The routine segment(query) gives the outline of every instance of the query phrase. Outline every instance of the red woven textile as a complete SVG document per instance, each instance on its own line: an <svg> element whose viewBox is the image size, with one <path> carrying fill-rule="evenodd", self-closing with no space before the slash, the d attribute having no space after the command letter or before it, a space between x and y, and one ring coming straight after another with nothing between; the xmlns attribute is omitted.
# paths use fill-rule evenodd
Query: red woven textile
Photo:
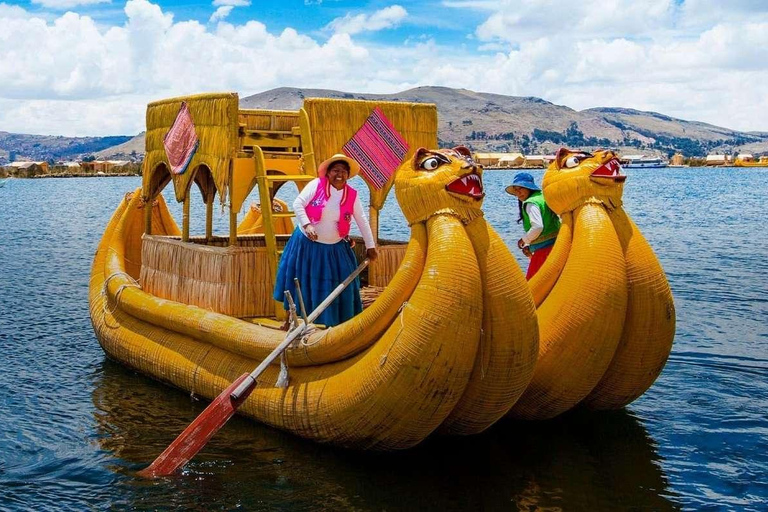
<svg viewBox="0 0 768 512"><path fill-rule="evenodd" d="M183 174L186 170L199 145L199 140L196 134L194 124L186 102L183 102L175 120L173 124L164 138L164 146L169 163L173 174Z"/></svg>
<svg viewBox="0 0 768 512"><path fill-rule="evenodd" d="M397 169L408 150L408 144L383 113L377 106L362 126L344 146L343 151L346 155L354 159L360 164L362 177L371 185L377 189L383 188Z"/></svg>

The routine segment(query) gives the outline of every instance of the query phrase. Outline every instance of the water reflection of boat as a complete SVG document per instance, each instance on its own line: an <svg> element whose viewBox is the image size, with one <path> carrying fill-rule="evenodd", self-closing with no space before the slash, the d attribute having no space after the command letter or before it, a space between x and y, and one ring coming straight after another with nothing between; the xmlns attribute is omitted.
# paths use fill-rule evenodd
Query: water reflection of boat
<svg viewBox="0 0 768 512"><path fill-rule="evenodd" d="M576 411L547 423L502 422L483 435L463 438L436 437L410 451L382 454L347 451L311 443L256 423L235 418L207 446L204 458L193 460L185 470L197 478L170 479L160 486L149 486L129 480L121 491L121 498L143 509L162 508L171 502L185 509L207 503L203 508L229 509L236 505L244 509L337 510L341 508L388 510L487 510L508 509L527 510L615 510L620 503L638 510L673 510L678 507L668 499L671 493L654 442L643 425L632 413L623 411L595 414ZM123 459L131 470L145 464L183 427L184 419L201 411L205 404L191 400L187 393L168 392L167 388L111 362L105 362L96 377L93 394L99 446Z"/></svg>

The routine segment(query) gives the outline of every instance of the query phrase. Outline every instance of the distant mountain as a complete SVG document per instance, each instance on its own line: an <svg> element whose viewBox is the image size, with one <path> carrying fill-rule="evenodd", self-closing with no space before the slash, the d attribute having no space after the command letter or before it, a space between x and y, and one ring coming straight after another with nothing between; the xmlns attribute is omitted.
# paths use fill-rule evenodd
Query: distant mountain
<svg viewBox="0 0 768 512"><path fill-rule="evenodd" d="M318 97L435 103L438 109L440 143L446 145L465 144L476 150L519 150L527 153L550 152L561 146L586 148L611 147L626 151L666 154L682 151L686 156L703 156L712 151L730 151L748 147L751 152L768 152L768 134L760 132L741 132L700 122L680 120L662 114L623 108L596 108L579 111L534 97L519 97L477 92L468 90L429 86L416 88L393 94L362 94L320 89L279 88L240 99L242 108L299 109L305 97Z"/></svg>
<svg viewBox="0 0 768 512"><path fill-rule="evenodd" d="M0 163L20 159L25 159L39 161L45 161L74 160L130 140L131 136L81 137L71 137L17 134L5 132L0 132Z"/></svg>
<svg viewBox="0 0 768 512"><path fill-rule="evenodd" d="M97 152L93 155L100 160L134 160L143 157L145 145L145 131L141 133L121 144L107 148Z"/></svg>
<svg viewBox="0 0 768 512"><path fill-rule="evenodd" d="M306 97L435 103L438 109L439 141L442 146L464 144L477 151L520 151L528 154L549 153L562 146L589 149L599 147L615 148L625 153L639 153L666 155L681 151L686 156L702 156L712 152L747 151L753 153L768 153L768 132L741 132L700 122L683 120L653 112L645 112L627 108L595 108L578 111L534 97L519 97L475 92L470 90L428 86L416 88L393 94L364 94L322 89L277 88L240 99L240 107L288 110L298 110ZM120 145L97 152L97 158L125 158L134 151L139 155L143 154L144 138L142 133L131 139L124 137ZM0 131L0 152L12 149L4 142Z"/></svg>

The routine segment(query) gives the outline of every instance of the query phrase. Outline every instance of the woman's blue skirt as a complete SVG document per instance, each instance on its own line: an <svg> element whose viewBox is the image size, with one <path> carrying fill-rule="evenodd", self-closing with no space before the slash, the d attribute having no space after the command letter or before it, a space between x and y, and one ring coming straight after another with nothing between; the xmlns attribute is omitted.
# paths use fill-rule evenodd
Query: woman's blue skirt
<svg viewBox="0 0 768 512"><path fill-rule="evenodd" d="M335 244L325 244L309 240L297 227L285 246L279 265L273 298L277 301L282 301L286 310L290 308L284 294L285 289L290 292L297 306L299 317L301 313L297 294L293 279L298 277L308 315L342 282L355 271L358 265L353 251L347 242L343 240ZM360 282L358 277L341 294L318 318L315 323L333 326L340 324L362 312L362 302L360 296Z"/></svg>

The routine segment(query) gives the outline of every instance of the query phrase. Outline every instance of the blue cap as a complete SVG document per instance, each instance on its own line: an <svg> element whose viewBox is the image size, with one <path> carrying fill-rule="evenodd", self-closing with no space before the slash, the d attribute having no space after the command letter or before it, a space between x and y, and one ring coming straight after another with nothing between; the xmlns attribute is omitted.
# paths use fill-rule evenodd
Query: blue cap
<svg viewBox="0 0 768 512"><path fill-rule="evenodd" d="M534 191L540 191L541 189L535 184L534 179L532 175L528 173L519 173L514 176L512 185L506 187L506 191L511 194L511 188L515 186L522 187Z"/></svg>

